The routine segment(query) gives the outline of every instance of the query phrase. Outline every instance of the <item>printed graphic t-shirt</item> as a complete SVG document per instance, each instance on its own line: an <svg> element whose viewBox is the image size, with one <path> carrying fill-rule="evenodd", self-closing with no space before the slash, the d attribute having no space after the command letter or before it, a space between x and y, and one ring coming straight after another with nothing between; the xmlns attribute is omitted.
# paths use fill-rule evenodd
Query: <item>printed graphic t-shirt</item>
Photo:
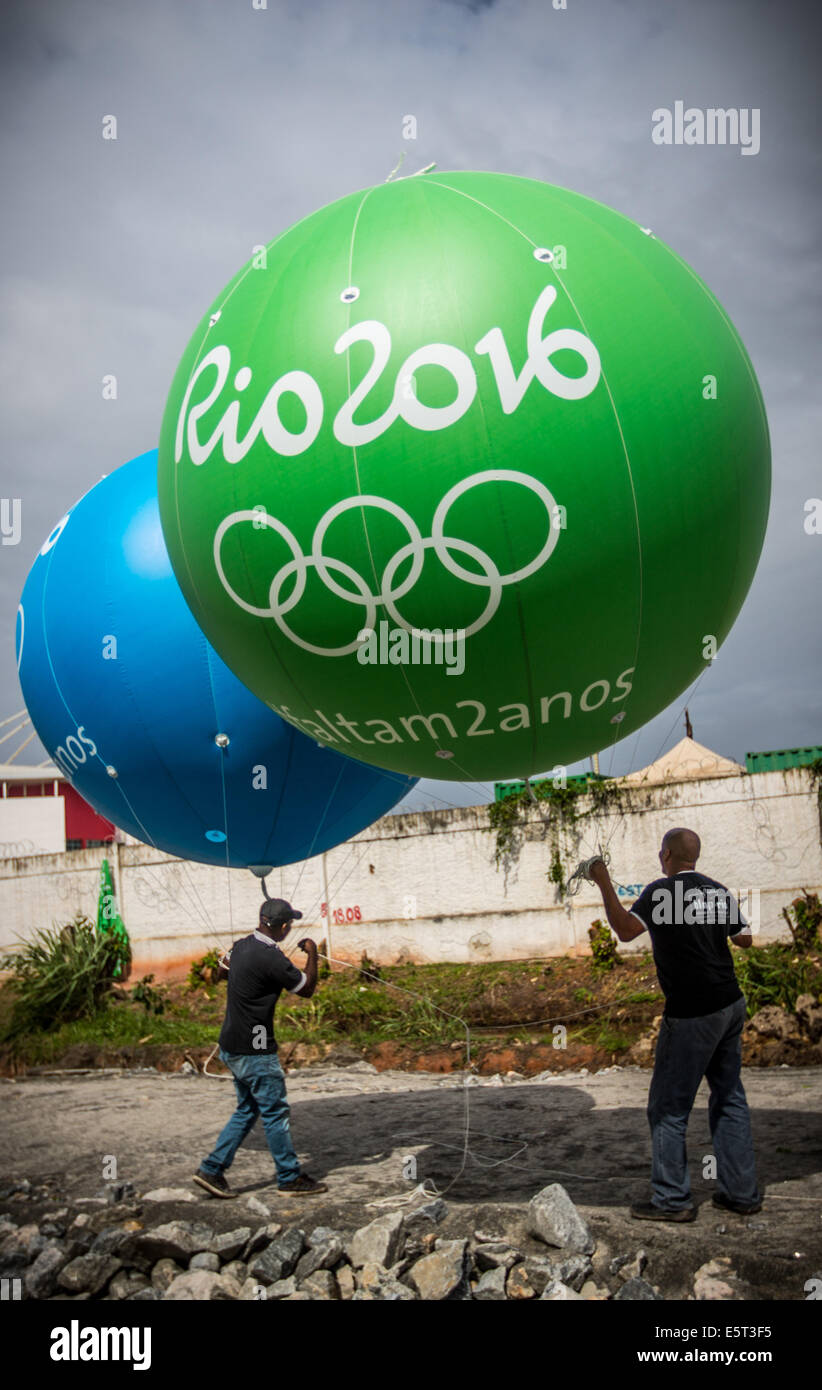
<svg viewBox="0 0 822 1390"><path fill-rule="evenodd" d="M270 939L257 932L240 940L231 949L227 987L227 1008L218 1043L227 1052L242 1054L276 1053L278 1049L273 1028L274 1009L280 994L283 990L293 993L305 983L306 977Z"/></svg>
<svg viewBox="0 0 822 1390"><path fill-rule="evenodd" d="M746 930L748 925L735 898L723 885L694 870L656 880L647 886L629 911L648 929L660 985L666 998L665 1016L691 1018L715 1012L743 997L736 978L727 938Z"/></svg>

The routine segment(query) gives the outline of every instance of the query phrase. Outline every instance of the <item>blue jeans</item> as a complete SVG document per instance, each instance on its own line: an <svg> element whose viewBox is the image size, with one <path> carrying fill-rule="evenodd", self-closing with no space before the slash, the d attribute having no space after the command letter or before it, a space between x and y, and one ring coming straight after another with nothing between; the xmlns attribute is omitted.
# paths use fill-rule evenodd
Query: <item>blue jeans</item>
<svg viewBox="0 0 822 1390"><path fill-rule="evenodd" d="M748 1205L759 1201L749 1110L741 1080L741 1035L746 1013L744 998L716 1012L697 1018L662 1018L647 1109L652 1138L652 1205L675 1210L692 1205L686 1148L686 1128L699 1086L704 1075L710 1087L709 1121L715 1154L719 1192L734 1202Z"/></svg>
<svg viewBox="0 0 822 1390"><path fill-rule="evenodd" d="M220 1176L232 1163L237 1150L254 1125L259 1114L262 1119L268 1145L274 1161L280 1186L294 1182L300 1173L299 1161L291 1143L289 1115L284 1074L276 1053L240 1054L227 1053L220 1047L219 1057L232 1073L238 1102L237 1107L219 1137L214 1149L201 1165L203 1172Z"/></svg>

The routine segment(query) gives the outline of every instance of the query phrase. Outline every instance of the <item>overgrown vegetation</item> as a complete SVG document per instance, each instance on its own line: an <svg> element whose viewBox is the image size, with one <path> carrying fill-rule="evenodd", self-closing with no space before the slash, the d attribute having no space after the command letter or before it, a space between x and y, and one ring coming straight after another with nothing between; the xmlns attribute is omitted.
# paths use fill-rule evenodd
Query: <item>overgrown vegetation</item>
<svg viewBox="0 0 822 1390"><path fill-rule="evenodd" d="M79 912L71 922L62 927L40 930L17 951L6 954L1 967L12 972L12 1006L5 1019L0 1036L0 1041L9 1041L38 1030L47 1030L62 1022L92 1016L111 987L121 955L121 945L113 935L97 933L93 923Z"/></svg>
<svg viewBox="0 0 822 1390"><path fill-rule="evenodd" d="M507 870L518 857L525 835L525 830L534 801L545 803L540 812L544 819L545 831L550 847L550 862L546 877L562 891L575 865L568 860L577 855L582 836L582 822L589 818L600 818L629 809L628 794L615 780L590 776L586 781L555 785L549 778L532 785L533 798L526 787L488 805L489 830L495 834L495 863Z"/></svg>

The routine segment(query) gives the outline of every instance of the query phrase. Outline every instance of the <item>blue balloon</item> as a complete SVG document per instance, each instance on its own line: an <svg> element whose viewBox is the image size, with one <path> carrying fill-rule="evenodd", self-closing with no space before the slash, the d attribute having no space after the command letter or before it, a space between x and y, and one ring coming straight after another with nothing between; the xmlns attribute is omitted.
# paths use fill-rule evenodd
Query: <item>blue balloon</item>
<svg viewBox="0 0 822 1390"><path fill-rule="evenodd" d="M389 811L417 780L364 765L317 744L283 720L248 691L218 657L196 624L173 574L160 525L156 486L157 450L138 456L97 483L57 524L42 547L26 582L18 612L17 659L24 700L41 741L77 791L101 814L136 837L178 857L234 867L272 868L308 858L343 842Z"/></svg>

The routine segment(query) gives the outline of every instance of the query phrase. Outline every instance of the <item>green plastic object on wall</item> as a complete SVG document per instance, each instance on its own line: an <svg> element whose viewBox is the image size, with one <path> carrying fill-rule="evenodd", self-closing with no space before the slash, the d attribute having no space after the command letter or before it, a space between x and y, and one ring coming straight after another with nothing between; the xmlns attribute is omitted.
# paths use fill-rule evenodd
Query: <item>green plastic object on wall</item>
<svg viewBox="0 0 822 1390"><path fill-rule="evenodd" d="M96 927L99 935L112 935L118 949L113 973L114 979L123 979L128 973L131 960L131 946L127 930L119 912L108 860L104 858L101 864Z"/></svg>
<svg viewBox="0 0 822 1390"><path fill-rule="evenodd" d="M696 274L647 228L583 196L526 178L460 171L401 179L351 194L305 218L256 253L206 311L179 364L167 402L159 451L159 497L163 528L177 579L208 640L250 690L311 737L353 757L408 774L469 780L529 775L606 748L659 713L695 679L728 634L749 588L763 543L771 491L768 424L753 367L727 314Z"/></svg>

